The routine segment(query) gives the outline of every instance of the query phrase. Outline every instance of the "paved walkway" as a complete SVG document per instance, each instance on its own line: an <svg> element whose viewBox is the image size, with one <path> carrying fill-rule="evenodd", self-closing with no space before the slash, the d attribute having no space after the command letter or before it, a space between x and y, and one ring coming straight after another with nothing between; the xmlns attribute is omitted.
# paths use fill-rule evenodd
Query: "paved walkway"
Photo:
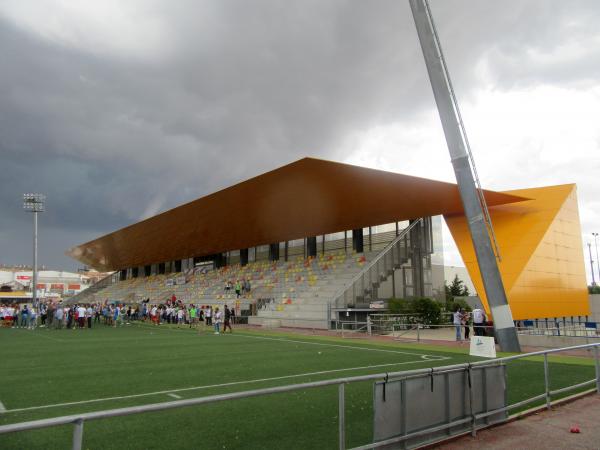
<svg viewBox="0 0 600 450"><path fill-rule="evenodd" d="M462 450L469 449L506 450L600 450L600 395L592 395L557 407L551 411L545 411L502 425L477 432L477 437L466 436L443 445L429 447L441 450ZM571 433L570 428L576 424L581 430L580 434Z"/></svg>

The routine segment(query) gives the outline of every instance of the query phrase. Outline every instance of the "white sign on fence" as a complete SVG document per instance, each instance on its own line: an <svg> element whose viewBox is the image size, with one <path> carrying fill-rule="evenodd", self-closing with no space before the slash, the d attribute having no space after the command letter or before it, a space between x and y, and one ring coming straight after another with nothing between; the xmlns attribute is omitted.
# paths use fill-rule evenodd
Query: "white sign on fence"
<svg viewBox="0 0 600 450"><path fill-rule="evenodd" d="M475 356L491 358L496 358L496 351L494 339L493 337L477 336L473 336L470 342L470 355Z"/></svg>

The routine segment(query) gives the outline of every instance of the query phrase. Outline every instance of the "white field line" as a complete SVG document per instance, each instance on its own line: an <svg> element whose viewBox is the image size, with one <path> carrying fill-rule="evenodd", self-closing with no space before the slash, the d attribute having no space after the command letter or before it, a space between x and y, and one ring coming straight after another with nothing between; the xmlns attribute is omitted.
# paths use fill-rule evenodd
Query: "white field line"
<svg viewBox="0 0 600 450"><path fill-rule="evenodd" d="M170 394L166 394L169 396L176 399L181 399L182 397L174 393L168 393Z"/></svg>
<svg viewBox="0 0 600 450"><path fill-rule="evenodd" d="M0 414L5 412L7 411L3 403L0 400Z"/></svg>
<svg viewBox="0 0 600 450"><path fill-rule="evenodd" d="M239 334L236 336L241 336L250 338L280 341L295 343L307 344L309 345L326 346L340 348L344 348L369 351L382 352L418 356L425 360L441 360L450 359L450 357L409 352L387 349L372 348L359 346L353 346L338 344L305 341L283 338L278 338L263 336L257 336L245 334Z"/></svg>
<svg viewBox="0 0 600 450"><path fill-rule="evenodd" d="M338 344L316 342L297 340L286 338L282 338L259 335L252 335L243 333L235 334L228 334L222 333L221 336L233 336L276 341L322 346L360 350L390 353L401 354L415 356L419 356L424 360L429 360L433 361L438 360L444 360L451 359L450 357L446 357L435 355L417 353L388 349L373 348L358 346L354 346ZM177 329L167 328L155 328L158 330L169 332L177 332Z"/></svg>
<svg viewBox="0 0 600 450"><path fill-rule="evenodd" d="M29 407L6 410L5 413L19 412L65 406L77 405L101 402L115 400L127 399L180 392L232 386L239 385L272 381L333 373L393 366L422 363L424 359L419 360L400 362L349 368L312 372L276 377L248 380L217 384L174 389L144 393L87 400ZM448 357L440 357L442 359L451 359Z"/></svg>

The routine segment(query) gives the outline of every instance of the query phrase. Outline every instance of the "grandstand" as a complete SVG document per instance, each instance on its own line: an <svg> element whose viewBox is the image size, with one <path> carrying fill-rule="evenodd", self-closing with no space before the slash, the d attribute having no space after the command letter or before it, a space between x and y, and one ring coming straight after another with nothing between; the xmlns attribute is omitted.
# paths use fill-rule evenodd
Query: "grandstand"
<svg viewBox="0 0 600 450"><path fill-rule="evenodd" d="M225 304L236 305L241 312L257 314L250 323L271 324L277 319L279 325L293 320L294 325L298 326L301 320L305 326L324 327L325 312L330 301L339 290L346 285L377 252L368 252L362 254L338 252L307 258L298 257L291 261L255 261L244 266L236 264L219 268L164 274L157 274L142 278L132 278L116 282L85 297L72 300L98 303L109 302L138 303L148 298L152 304L162 304L174 296L188 304L221 306ZM225 284L230 281L234 286L237 280L248 280L252 286L250 292L245 292L238 298L234 290L225 290ZM174 284L174 280L183 279L186 283ZM311 320L320 321L315 324Z"/></svg>
<svg viewBox="0 0 600 450"><path fill-rule="evenodd" d="M373 302L385 298L432 297L431 255L437 250L434 246L432 215L444 215L484 305L489 312L456 185L316 159L305 158L70 249L66 254L93 268L114 273L75 298L73 302L137 302L147 298L158 304L174 296L188 303L235 306L239 313L251 316L248 323L325 328L343 312L353 308L368 310ZM575 186L567 185L502 192L483 190L504 256L500 268L515 320L589 315ZM238 299L234 292L224 290L226 281L249 280L253 289ZM232 221L231 209L238 211L240 218Z"/></svg>

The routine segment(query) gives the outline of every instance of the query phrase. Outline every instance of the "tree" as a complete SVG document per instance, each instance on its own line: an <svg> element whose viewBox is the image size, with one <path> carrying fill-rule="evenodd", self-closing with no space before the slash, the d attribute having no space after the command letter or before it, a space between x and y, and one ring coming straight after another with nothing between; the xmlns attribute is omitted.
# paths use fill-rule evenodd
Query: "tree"
<svg viewBox="0 0 600 450"><path fill-rule="evenodd" d="M589 287L588 285L588 290L589 294L600 294L600 286L596 285L590 285Z"/></svg>
<svg viewBox="0 0 600 450"><path fill-rule="evenodd" d="M450 285L446 284L445 283L446 299L451 302L455 297L460 297L469 296L470 294L468 287L464 285L464 282L456 274L454 278Z"/></svg>

